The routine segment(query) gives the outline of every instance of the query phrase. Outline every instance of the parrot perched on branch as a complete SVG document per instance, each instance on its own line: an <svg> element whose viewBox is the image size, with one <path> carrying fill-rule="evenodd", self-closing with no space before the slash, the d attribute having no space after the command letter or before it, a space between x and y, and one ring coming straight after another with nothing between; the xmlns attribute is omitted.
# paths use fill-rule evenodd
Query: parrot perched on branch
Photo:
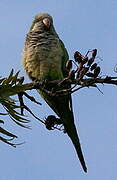
<svg viewBox="0 0 117 180"><path fill-rule="evenodd" d="M23 65L26 72L29 77L32 81L36 80L43 81L62 80L69 75L68 74L66 67L66 63L68 59L68 54L66 49L63 43L60 39L54 27L52 18L49 14L45 13L41 13L36 15L31 27L27 35L24 49L23 58ZM86 167L80 144L78 135L74 122L74 118L72 108L72 101L71 96L70 94L63 96L59 96L53 97L40 90L37 90L40 94L42 97L58 116L61 120L66 132L70 138L76 150L78 157L83 168L86 173L87 171L87 167ZM46 87L47 90L51 90L53 88L48 86L49 87ZM57 90L59 89L54 89Z"/></svg>

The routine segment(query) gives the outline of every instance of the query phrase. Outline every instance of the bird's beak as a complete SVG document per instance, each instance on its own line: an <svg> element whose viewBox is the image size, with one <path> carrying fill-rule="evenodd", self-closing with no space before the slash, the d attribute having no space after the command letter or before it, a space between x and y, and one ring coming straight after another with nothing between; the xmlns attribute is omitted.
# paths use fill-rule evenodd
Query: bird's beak
<svg viewBox="0 0 117 180"><path fill-rule="evenodd" d="M49 18L44 18L43 21L44 25L48 28L49 28L51 23Z"/></svg>

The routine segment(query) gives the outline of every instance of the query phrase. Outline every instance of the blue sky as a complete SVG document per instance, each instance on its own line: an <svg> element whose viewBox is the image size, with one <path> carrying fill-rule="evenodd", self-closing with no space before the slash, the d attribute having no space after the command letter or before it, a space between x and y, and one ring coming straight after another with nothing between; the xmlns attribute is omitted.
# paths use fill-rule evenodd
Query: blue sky
<svg viewBox="0 0 117 180"><path fill-rule="evenodd" d="M38 179L47 180L64 180L79 179L81 180L116 179L117 159L117 143L116 139L117 133L117 102L116 87L107 85L101 85L100 87L104 94L102 95L97 89L87 88L81 90L73 95L73 101L75 120L79 132L83 151L88 168L88 174L84 173L81 167L72 144L67 136L57 131L48 131L38 122L34 118L30 117L31 121L32 130L29 130L18 127L7 118L5 122L6 126L11 132L15 132L19 137L19 142L26 141L24 145L19 146L15 149L0 142L1 166L0 180L26 180ZM116 37L117 29L116 21L117 17L117 0L100 0L96 1L90 0L75 0L71 1L65 0L60 1L50 0L36 0L14 1L5 0L0 2L0 11L1 23L0 30L1 38L0 42L1 60L1 65L0 74L3 76L7 76L13 67L16 71L21 70L20 76L25 75L27 83L29 80L23 71L21 64L21 56L26 34L29 29L35 14L42 12L49 12L53 17L56 30L62 40L63 40L71 58L73 58L74 51L78 50L83 53L86 53L88 49L98 48L98 54L103 60L99 62L102 69L102 75L107 75L117 76L113 71L114 67L117 62L117 41ZM43 105L41 107L27 101L30 108L42 119L52 112L52 111L34 90L33 94Z"/></svg>

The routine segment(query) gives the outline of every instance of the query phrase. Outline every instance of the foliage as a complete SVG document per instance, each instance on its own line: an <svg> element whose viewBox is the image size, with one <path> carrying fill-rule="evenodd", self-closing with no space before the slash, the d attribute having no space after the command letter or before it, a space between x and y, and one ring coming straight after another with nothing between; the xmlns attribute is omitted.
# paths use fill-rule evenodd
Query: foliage
<svg viewBox="0 0 117 180"><path fill-rule="evenodd" d="M20 83L21 79L18 79L18 76L19 72L17 72L14 76L13 73L13 69L8 77L9 78L0 78L0 103L2 106L4 110L4 112L0 112L0 115L6 117L4 120L0 120L0 125L5 124L5 121L7 117L8 116L18 125L22 127L28 128L30 126L24 125L30 121L25 118L24 117L19 110L20 110L21 107L20 106L16 104L16 100L9 97L9 96L14 95L19 93L21 89L21 85ZM15 147L16 145L10 142L15 138L17 138L17 136L11 133L5 129L1 127L0 128L0 132L3 136L2 136L0 136L0 140ZM26 87L23 87L22 90L25 90ZM3 137L5 136L10 137L10 139L5 137Z"/></svg>

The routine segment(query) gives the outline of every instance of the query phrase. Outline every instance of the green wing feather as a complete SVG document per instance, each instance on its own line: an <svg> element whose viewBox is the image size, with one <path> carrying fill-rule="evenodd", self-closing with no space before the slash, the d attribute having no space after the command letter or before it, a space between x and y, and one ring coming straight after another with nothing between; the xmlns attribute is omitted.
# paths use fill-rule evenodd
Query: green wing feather
<svg viewBox="0 0 117 180"><path fill-rule="evenodd" d="M74 123L74 119L72 107L72 99L70 94L66 95L67 96L52 97L43 92L42 92L38 90L43 98L44 98L47 103L60 118L62 121L65 128L66 132L70 138L72 142L73 143L80 161L85 172L87 172L87 170L84 159L82 152L80 143L77 131ZM62 48L63 52L63 56L61 60L61 68L63 75L64 78L68 76L68 72L66 68L66 63L69 58L67 51L62 41L60 39L60 44ZM59 90L62 88L58 88L55 90ZM46 89L50 90L49 87ZM69 86L68 87L69 89Z"/></svg>
<svg viewBox="0 0 117 180"><path fill-rule="evenodd" d="M67 77L68 76L68 72L66 68L66 63L69 58L68 52L67 51L65 47L63 42L61 41L63 40L60 40L60 44L62 49L63 49L63 56L61 65L63 76L63 77Z"/></svg>
<svg viewBox="0 0 117 180"><path fill-rule="evenodd" d="M59 117L61 117L62 118L65 129L72 142L73 143L75 148L80 161L85 172L87 172L87 168L85 162L82 152L80 143L77 131L74 123L74 119L72 105L72 99L70 94L62 98L60 97L56 100L57 104L61 103L62 108L64 108L64 113L63 110L59 109L59 104L57 108L59 111ZM66 63L69 58L68 53L62 41L60 39L60 43L63 50L63 55L61 69L62 67L63 76L66 77L68 76L68 72L66 68ZM68 87L69 89L69 86Z"/></svg>

